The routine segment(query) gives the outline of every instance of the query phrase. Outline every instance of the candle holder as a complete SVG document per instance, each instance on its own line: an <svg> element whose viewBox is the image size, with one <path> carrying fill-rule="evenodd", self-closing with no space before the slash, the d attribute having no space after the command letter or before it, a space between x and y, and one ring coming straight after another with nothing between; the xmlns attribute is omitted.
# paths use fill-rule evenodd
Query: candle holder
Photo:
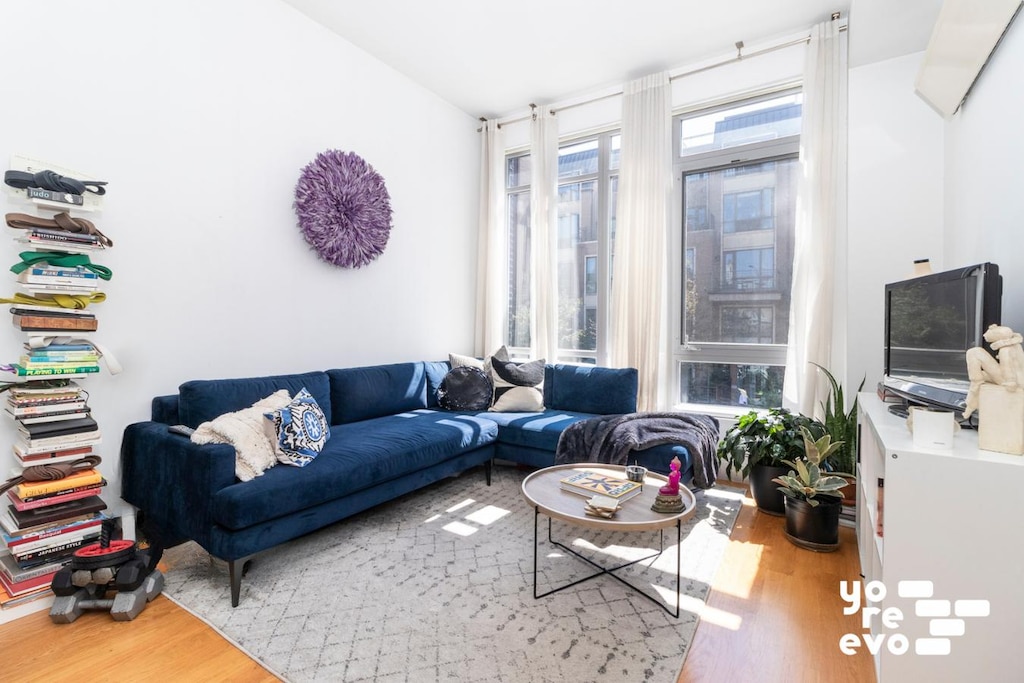
<svg viewBox="0 0 1024 683"><path fill-rule="evenodd" d="M627 478L631 481L643 484L648 470L644 466L635 465L629 466L628 464L625 469Z"/></svg>

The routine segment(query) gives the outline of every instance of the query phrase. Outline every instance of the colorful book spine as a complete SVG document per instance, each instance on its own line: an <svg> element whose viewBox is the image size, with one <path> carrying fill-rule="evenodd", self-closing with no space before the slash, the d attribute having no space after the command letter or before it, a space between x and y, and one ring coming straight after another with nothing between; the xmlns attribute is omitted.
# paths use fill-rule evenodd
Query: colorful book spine
<svg viewBox="0 0 1024 683"><path fill-rule="evenodd" d="M50 461L56 461L57 458L71 458L78 459L92 453L92 445L78 445L62 449L48 449L36 451L32 451L26 450L23 444L15 443L12 447L15 456L21 461L33 464Z"/></svg>
<svg viewBox="0 0 1024 683"><path fill-rule="evenodd" d="M6 409L14 417L30 417L83 409L87 407L86 402L81 400L68 400L59 402L55 401L48 402L38 405L34 405L19 407L10 406Z"/></svg>
<svg viewBox="0 0 1024 683"><path fill-rule="evenodd" d="M98 532L95 534L71 541L21 554L17 553L12 553L20 567L25 563L33 563L49 561L51 559L72 554L76 550L84 545L88 545L100 537Z"/></svg>
<svg viewBox="0 0 1024 683"><path fill-rule="evenodd" d="M53 493L22 498L12 491L7 492L9 497L16 510L25 511L71 501L98 494L107 483L103 479L100 483L80 486L70 490Z"/></svg>
<svg viewBox="0 0 1024 683"><path fill-rule="evenodd" d="M100 356L94 351L92 352L40 353L34 353L21 356L19 361L24 365L58 363L72 363L79 362L88 363L97 362Z"/></svg>
<svg viewBox="0 0 1024 683"><path fill-rule="evenodd" d="M63 532L34 540L30 539L21 543L8 545L8 549L15 555L21 555L51 547L55 544L71 542L89 537L95 536L100 531L98 523L84 528Z"/></svg>
<svg viewBox="0 0 1024 683"><path fill-rule="evenodd" d="M47 454L65 451L75 448L94 447L102 442L99 431L90 433L89 438L82 437L81 440L74 440L66 442L52 442L48 440L44 443L28 442L16 442L13 446L17 452L24 456Z"/></svg>
<svg viewBox="0 0 1024 683"><path fill-rule="evenodd" d="M94 280L98 279L98 275L82 267L65 268L61 267L32 267L26 271L29 275L38 276L47 276L70 277Z"/></svg>
<svg viewBox="0 0 1024 683"><path fill-rule="evenodd" d="M25 331L71 330L80 331L94 331L98 329L98 321L94 318L70 316L66 317L39 315L12 315L14 325Z"/></svg>
<svg viewBox="0 0 1024 683"><path fill-rule="evenodd" d="M46 574L28 579L20 582L13 582L4 574L0 571L0 585L11 597L18 597L50 586L52 582L53 576L59 569L59 567Z"/></svg>
<svg viewBox="0 0 1024 683"><path fill-rule="evenodd" d="M62 492L68 493L80 487L102 482L102 477L96 469L88 469L58 480L17 484L13 489L18 497L23 501L27 498L45 494Z"/></svg>
<svg viewBox="0 0 1024 683"><path fill-rule="evenodd" d="M55 367L41 368L34 367L29 369L20 364L16 364L9 366L12 372L18 376L43 376L60 375L87 374L99 372L99 365L77 365L60 368Z"/></svg>
<svg viewBox="0 0 1024 683"><path fill-rule="evenodd" d="M41 565L28 569L20 569L11 554L5 554L0 555L0 573L7 577L12 582L16 582L25 581L40 576L51 575L64 566L69 561L57 561L50 563Z"/></svg>

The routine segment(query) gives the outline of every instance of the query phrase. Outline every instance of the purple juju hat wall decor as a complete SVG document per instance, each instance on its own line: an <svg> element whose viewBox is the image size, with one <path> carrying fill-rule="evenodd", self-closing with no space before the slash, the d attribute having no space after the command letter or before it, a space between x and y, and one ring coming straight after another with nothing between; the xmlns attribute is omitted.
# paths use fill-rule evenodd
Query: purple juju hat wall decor
<svg viewBox="0 0 1024 683"><path fill-rule="evenodd" d="M295 192L295 206L301 230L307 242L315 249L322 260L341 267L357 268L369 263L383 252L387 244L392 223L390 200L383 178L363 159L355 153L330 150L321 153L302 170Z"/></svg>

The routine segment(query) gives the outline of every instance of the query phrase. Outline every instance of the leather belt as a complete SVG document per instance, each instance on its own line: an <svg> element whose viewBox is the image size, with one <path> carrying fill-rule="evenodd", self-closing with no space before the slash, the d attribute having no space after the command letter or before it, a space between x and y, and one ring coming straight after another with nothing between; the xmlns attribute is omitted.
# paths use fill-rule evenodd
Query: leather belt
<svg viewBox="0 0 1024 683"><path fill-rule="evenodd" d="M73 217L66 212L60 212L50 219L19 213L8 213L5 217L7 225L11 228L29 230L40 228L54 230L59 230L75 234L83 234L96 236L102 246L113 247L113 241L100 232L91 221L83 218Z"/></svg>
<svg viewBox="0 0 1024 683"><path fill-rule="evenodd" d="M90 455L68 463L45 464L26 467L21 474L11 478L0 484L0 493L5 491L23 482L53 481L62 479L75 473L91 469L100 464L103 460L97 455Z"/></svg>
<svg viewBox="0 0 1024 683"><path fill-rule="evenodd" d="M0 304L25 304L77 310L85 309L90 303L102 303L106 298L105 293L97 292L76 294L62 293L52 293L32 295L18 292L7 298L0 297Z"/></svg>
<svg viewBox="0 0 1024 683"><path fill-rule="evenodd" d="M88 255L82 254L71 254L59 252L48 252L26 251L19 254L21 261L9 267L11 272L18 274L38 263L46 263L52 266L61 267L72 267L81 266L90 271L96 273L99 278L108 281L112 278L112 269L101 265L92 263Z"/></svg>
<svg viewBox="0 0 1024 683"><path fill-rule="evenodd" d="M49 170L32 173L24 171L9 170L5 172L4 180L7 185L21 189L34 187L53 191L64 192L79 195L86 191L99 195L105 194L106 181L82 181L61 175Z"/></svg>

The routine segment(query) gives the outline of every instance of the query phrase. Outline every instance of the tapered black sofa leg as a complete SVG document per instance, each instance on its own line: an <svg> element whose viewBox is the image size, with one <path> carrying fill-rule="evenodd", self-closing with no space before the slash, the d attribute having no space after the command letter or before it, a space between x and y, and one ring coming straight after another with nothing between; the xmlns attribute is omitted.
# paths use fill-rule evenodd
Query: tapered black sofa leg
<svg viewBox="0 0 1024 683"><path fill-rule="evenodd" d="M490 487L492 479L492 474L493 458L484 463L486 483Z"/></svg>
<svg viewBox="0 0 1024 683"><path fill-rule="evenodd" d="M241 582L242 577L246 572L252 556L248 556L235 560L228 561L229 577L231 589L231 601L232 607L237 607L239 603Z"/></svg>

